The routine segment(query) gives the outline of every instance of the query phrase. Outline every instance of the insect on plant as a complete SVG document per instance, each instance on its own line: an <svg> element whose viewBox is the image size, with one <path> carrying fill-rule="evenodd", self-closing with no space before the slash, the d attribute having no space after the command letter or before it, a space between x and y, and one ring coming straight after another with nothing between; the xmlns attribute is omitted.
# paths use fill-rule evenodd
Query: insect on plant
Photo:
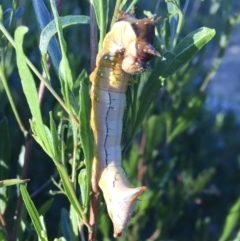
<svg viewBox="0 0 240 241"><path fill-rule="evenodd" d="M51 10L54 21L42 0L32 0L34 11L39 24L40 36L39 45L43 75L41 75L24 53L23 48L24 35L29 31L25 26L17 27L14 41L4 25L0 23L0 30L16 50L16 57L18 70L24 94L33 117L30 121L31 135L26 135L26 129L22 128L24 135L33 138L49 156L55 165L57 178L54 182L61 193L66 196L70 204L70 210L63 209L61 213L61 225L60 238L55 238L54 241L77 240L79 235L85 241L83 226L88 228L89 241L96 240L97 219L99 195L99 187L102 191L108 214L113 224L115 238L120 237L132 215L138 196L146 190L146 186L131 188L122 164L122 153L128 147L145 118L152 103L157 97L162 86L162 81L166 79L187 63L215 34L215 30L203 27L194 31L178 42L178 31L182 25L181 18L177 24L172 24L176 19L169 17L169 23L163 21L161 28L166 28L172 27L171 36L165 36L166 42L153 45L155 34L159 28L160 19L153 15L138 20L134 14L122 11L127 1L116 1L114 16L119 16L106 35L106 30L109 5L108 1L93 1L91 8L96 13L97 25L87 15L59 17L56 5L54 0L50 0ZM90 24L90 29L99 25L100 33L100 50L96 57L96 67L88 77L84 69L80 74L78 78L74 81L67 53L67 44L64 39L63 28L78 24ZM60 104L63 113L59 119L50 111L49 118L49 127L44 122L38 98L38 93L32 71ZM22 197L35 229L39 240L44 241L50 240L43 216L39 214L28 192L23 180L14 180L11 185L19 183ZM58 77L61 89L61 98L53 88L47 55L51 56L51 63ZM125 148L121 146L124 118L125 114L132 117ZM133 74L139 76L148 69L148 77L141 82L142 89L132 79ZM16 223L26 222L19 213ZM126 111L126 93L128 89L128 106L130 111ZM147 67L150 60L156 63L152 69ZM0 67L0 76L4 81L5 75ZM51 205L47 204L45 208L47 212ZM67 128L68 136L63 134ZM164 45L163 51L159 45ZM83 161L80 156L85 156ZM172 2L167 4L174 6ZM106 16L105 22L102 16ZM177 10L172 12L176 14Z"/></svg>
<svg viewBox="0 0 240 241"><path fill-rule="evenodd" d="M147 67L147 62L154 56L160 56L153 46L154 33L154 29L160 18L154 20L155 16L138 20L133 14L129 14L119 11L119 17L109 32L104 39L102 48L97 57L97 66L90 77L92 83L91 94L92 105L91 118L91 124L94 135L94 155L92 181L98 183L103 193L109 214L114 226L114 237L119 237L126 226L132 214L135 204L137 196L141 194L146 188L145 186L138 188L132 189L122 167L121 142L124 109L126 100L126 92L131 78L131 74L138 74L143 72Z"/></svg>

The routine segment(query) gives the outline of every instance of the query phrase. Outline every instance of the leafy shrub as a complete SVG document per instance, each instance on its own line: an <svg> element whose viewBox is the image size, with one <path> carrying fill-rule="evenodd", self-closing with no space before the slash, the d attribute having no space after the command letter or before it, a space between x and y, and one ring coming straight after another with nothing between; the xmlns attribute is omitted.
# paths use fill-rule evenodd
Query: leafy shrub
<svg viewBox="0 0 240 241"><path fill-rule="evenodd" d="M157 29L155 45L162 55L159 60L155 59L151 64L152 68L140 76L134 76L138 83L129 87L127 94L127 105L124 122L123 145L124 160L123 165L132 184L145 183L149 189L141 198L135 210L135 214L127 231L119 240L218 240L222 233L221 240L226 240L232 232L239 217L239 193L233 190L239 189L237 151L238 137L231 138L240 129L233 116L213 115L202 108L206 95L204 91L219 65L233 28L238 21L234 14L234 1L185 1L184 5L180 5L179 1L158 1L156 3L141 1L117 1L115 6L107 1L93 1L100 33L99 47L108 28L108 16L113 16L113 22L118 8L128 11L137 3L136 13L141 15L143 10L156 9L157 14L164 16ZM90 71L90 59L94 60L96 56L89 56L89 34L86 26L68 28L63 32L63 28L76 24L85 24L89 22L87 15L88 1L82 1L80 7L74 2L66 2L63 9L67 14L75 9L79 16L59 17L54 2L50 1L49 11L41 0L33 0L31 7L26 2L25 11L13 1L10 9L8 1L2 3L0 11L0 61L0 77L2 81L0 88L0 116L8 116L0 121L0 160L1 166L0 185L1 223L0 236L2 240L54 240L84 240L88 230L82 227L84 223L91 233L89 221L91 164L93 152L91 129L89 124L90 110L88 75ZM97 240L111 240L112 228L103 202L100 203ZM30 34L25 26L16 28L14 41L11 36L17 20L23 18L30 29ZM47 51L51 59L50 71L48 66ZM199 51L215 34L216 28L216 35L211 42ZM53 12L55 25L51 22L51 14L47 11ZM40 34L34 29L37 21ZM21 196L18 187L11 185L20 183ZM28 191L24 184L29 178ZM229 143L230 151L226 146L220 143ZM39 41L40 56L36 49ZM14 113L7 110L10 105ZM97 26L91 22L91 29ZM91 45L98 45L91 39ZM38 71L42 66L43 74ZM17 83L20 78L22 87ZM27 211L32 219L28 220ZM222 229L226 217L226 226ZM16 220L12 220L16 212ZM44 98L39 102L39 96ZM22 204L21 194L25 205ZM14 91L18 94L14 98Z"/></svg>

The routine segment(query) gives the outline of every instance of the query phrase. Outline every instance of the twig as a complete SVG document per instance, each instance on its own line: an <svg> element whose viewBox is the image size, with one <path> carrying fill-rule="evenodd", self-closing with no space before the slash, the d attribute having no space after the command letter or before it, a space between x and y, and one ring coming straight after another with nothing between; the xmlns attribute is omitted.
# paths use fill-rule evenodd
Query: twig
<svg viewBox="0 0 240 241"><path fill-rule="evenodd" d="M53 182L52 180L58 176L56 172L50 179L46 181L43 185L30 195L31 198L34 198L36 196L44 189Z"/></svg>
<svg viewBox="0 0 240 241"><path fill-rule="evenodd" d="M90 241L95 241L96 239L96 226L98 213L98 209L100 192L96 179L96 172L93 172L91 183L91 189L92 193L90 202L89 219L89 224L90 224L92 228L92 232L89 232L88 239ZM91 61L91 69L92 71L95 67L96 63L96 57L98 48L97 45L97 26L96 19L94 11L94 8L91 0L90 3L90 41Z"/></svg>
<svg viewBox="0 0 240 241"><path fill-rule="evenodd" d="M90 43L91 61L91 69L92 71L95 67L96 63L96 56L98 51L97 40L97 27L96 18L93 5L91 0L90 5Z"/></svg>
<svg viewBox="0 0 240 241"><path fill-rule="evenodd" d="M98 207L99 203L100 191L96 181L95 176L92 177L92 183L91 181L92 187L92 193L90 203L89 223L90 224L92 228L92 232L89 233L88 237L88 241L95 241L96 239L96 231L97 225L96 227L98 215Z"/></svg>

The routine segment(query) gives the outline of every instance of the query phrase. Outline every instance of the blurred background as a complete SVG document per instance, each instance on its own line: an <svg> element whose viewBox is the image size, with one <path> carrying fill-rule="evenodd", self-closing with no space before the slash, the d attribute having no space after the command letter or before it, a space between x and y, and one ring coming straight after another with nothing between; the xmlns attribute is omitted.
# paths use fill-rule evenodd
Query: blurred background
<svg viewBox="0 0 240 241"><path fill-rule="evenodd" d="M181 10L188 3L179 40L195 29L204 26L216 29L216 35L190 62L176 74L165 81L157 99L149 111L149 115L124 157L124 166L133 185L142 182L148 186L148 191L141 198L135 211L136 213L126 232L120 240L204 241L227 240L240 240L240 84L240 0L180 0ZM56 188L53 183L48 181L55 172L54 164L37 144L33 142L30 162L28 167L27 176L31 181L27 184L30 195L49 182L47 186L32 198L38 208L53 196L53 205L45 216L47 228L52 239L59 234L62 207L68 208L69 204L65 196L52 193ZM64 36L68 46L68 55L75 80L84 68L90 74L89 25L77 25L64 30ZM11 144L11 165L9 178L19 177L21 172L25 140L18 126L1 82L0 83L0 120L5 116L8 120ZM39 34L36 18L31 1L17 1L18 11L16 23L9 31L12 35L17 25L24 25L30 28L24 42L24 49L26 54L37 68L41 70L39 47ZM5 61L5 68L12 95L25 126L29 126L30 112L23 93L17 69L14 50L9 46ZM139 0L136 6L136 16L142 19L144 9L163 17L159 27L159 34L168 13L165 1L151 1ZM89 15L89 1L78 0L66 1L62 0L59 12L60 16L71 15ZM112 228L106 213L106 208L102 202L99 224L98 240L112 240ZM18 192L17 187L11 187L9 194L9 203L5 212L9 231L13 222ZM49 110L53 110L55 118L60 107L50 93L46 90L42 105L42 112L47 123ZM0 4L4 13L3 20L12 4L10 0L1 0ZM53 87L60 93L60 88L55 72L51 70ZM112 18L115 1L110 1L109 18ZM159 47L164 44L157 38L154 45ZM30 237L35 232L30 230Z"/></svg>

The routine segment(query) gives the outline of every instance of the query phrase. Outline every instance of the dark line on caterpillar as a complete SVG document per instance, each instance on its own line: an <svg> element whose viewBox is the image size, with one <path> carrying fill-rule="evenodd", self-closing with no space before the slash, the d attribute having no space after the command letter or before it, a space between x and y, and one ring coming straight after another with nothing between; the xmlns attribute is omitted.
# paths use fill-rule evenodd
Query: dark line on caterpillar
<svg viewBox="0 0 240 241"><path fill-rule="evenodd" d="M110 109L114 107L111 106L112 102L111 96L110 92L108 92L109 100L109 107L106 114L105 120L106 122L105 121L107 133L106 134L104 143L105 157L106 155L105 163L107 167L108 165L108 157L107 159L108 155L106 146L107 140L107 139L109 136L108 120L108 117Z"/></svg>

